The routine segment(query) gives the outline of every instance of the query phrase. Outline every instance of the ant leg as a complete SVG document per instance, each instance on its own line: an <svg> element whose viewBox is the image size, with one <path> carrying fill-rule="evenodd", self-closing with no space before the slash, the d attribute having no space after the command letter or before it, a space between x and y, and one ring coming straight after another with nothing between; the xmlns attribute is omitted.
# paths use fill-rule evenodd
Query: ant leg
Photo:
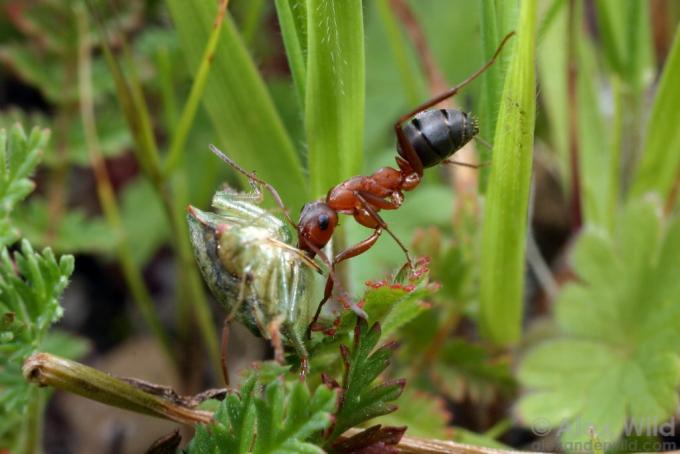
<svg viewBox="0 0 680 454"><path fill-rule="evenodd" d="M324 304L330 299L336 279L334 271L336 265L343 261L361 254L372 247L382 233L382 228L377 228L369 237L353 246L347 248L336 255L332 263L329 263L329 275L326 282L323 299L318 306L314 316L307 329L306 336L308 340L311 336L311 330L314 324L317 322ZM358 316L365 319L367 316L365 312L355 304L351 303L351 308ZM324 260L328 260L326 256Z"/></svg>
<svg viewBox="0 0 680 454"><path fill-rule="evenodd" d="M393 238L405 254L408 263L411 268L413 268L412 264L412 260L407 249L399 239L389 228L387 224L373 207L372 204L375 204L384 209L395 209L393 208L387 208L394 206L387 201L370 193L358 192L354 191L354 196L361 202L362 206L380 226L383 229Z"/></svg>
<svg viewBox="0 0 680 454"><path fill-rule="evenodd" d="M358 243L352 246L347 248L336 255L334 259L334 266L341 262L359 255L365 252L372 247L380 236L382 232L382 228L380 227L375 229L373 233L369 237Z"/></svg>
<svg viewBox="0 0 680 454"><path fill-rule="evenodd" d="M253 172L249 172L244 169L232 159L215 146L211 144L208 146L213 153L240 173L247 177L251 182L255 182L268 190L274 199L276 203L282 210L288 222L297 230L298 226L292 219L288 210L278 192L271 184L261 179Z"/></svg>
<svg viewBox="0 0 680 454"><path fill-rule="evenodd" d="M466 163L449 159L448 159L441 162L443 164L449 164L472 168L477 169L490 165L492 163L489 161L487 161L477 164Z"/></svg>
<svg viewBox="0 0 680 454"><path fill-rule="evenodd" d="M450 89L426 101L413 110L402 116L395 122L394 127L397 137L398 145L403 151L407 159L417 173L422 176L423 172L423 168L421 160L406 137L401 126L403 123L415 115L437 104L442 101L455 95L463 88L478 77L491 66L495 63L503 48L507 42L515 33L514 31L507 34L500 43L493 56L479 69L463 81Z"/></svg>
<svg viewBox="0 0 680 454"><path fill-rule="evenodd" d="M318 306L313 318L308 326L306 333L306 338L309 339L311 338L311 332L314 326L317 322L320 315L323 307L327 301L331 298L335 282L334 274L329 274L326 283L324 292L324 296ZM351 303L350 306L351 310L356 313L359 318L367 319L367 315L359 306L354 303Z"/></svg>
<svg viewBox="0 0 680 454"><path fill-rule="evenodd" d="M322 250L302 236L299 239L304 242L307 247L326 264L328 271L328 276L324 296L318 307L316 312L312 320L308 326L305 337L309 340L311 337L311 329L318 319L322 307L328 299L330 299L335 282L340 282L336 277L333 264ZM356 307L357 310L363 312L360 308ZM342 287L340 292L345 293Z"/></svg>

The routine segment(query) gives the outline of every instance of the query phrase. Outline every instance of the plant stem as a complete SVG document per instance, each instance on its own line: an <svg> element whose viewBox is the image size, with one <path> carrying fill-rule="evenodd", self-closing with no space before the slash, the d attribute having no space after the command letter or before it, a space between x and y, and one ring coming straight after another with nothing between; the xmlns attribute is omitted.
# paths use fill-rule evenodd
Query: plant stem
<svg viewBox="0 0 680 454"><path fill-rule="evenodd" d="M35 388L30 390L30 394L26 411L26 415L23 437L21 444L21 453L32 454L42 452L41 446L44 408L46 394L45 390Z"/></svg>
<svg viewBox="0 0 680 454"><path fill-rule="evenodd" d="M196 399L178 395L168 388L155 385L151 383L143 383L142 387L134 385L136 381L124 380L76 362L45 353L38 353L27 359L23 367L23 373L26 379L42 386L49 386L79 395L83 397L109 405L135 412L149 415L192 426L199 424L207 424L212 421L213 413L194 409ZM413 438L404 436L396 447L403 453L432 453L499 454L515 452L474 446L445 440ZM340 437L340 439L351 437L365 429L359 428L351 428ZM499 431L505 427L501 423L495 427ZM147 389L156 391L153 395Z"/></svg>
<svg viewBox="0 0 680 454"><path fill-rule="evenodd" d="M98 196L106 220L118 239L117 255L123 271L124 276L131 291L135 302L145 322L172 363L176 363L169 337L162 325L154 306L150 293L145 284L140 270L135 263L132 257L131 247L121 221L121 217L112 185L103 159L95 121L95 116L91 78L91 44L88 37L88 30L87 17L84 11L79 9L76 13L78 20L79 52L79 92L81 116L92 169L96 180Z"/></svg>
<svg viewBox="0 0 680 454"><path fill-rule="evenodd" d="M132 383L79 363L46 353L37 353L28 358L23 364L23 375L29 381L42 386L49 386L85 397L108 405L189 425L200 423L209 423L213 417L210 412L195 410L184 403L187 399L180 396L165 387L144 383L145 387L137 386ZM155 393L147 392L146 389L157 389L162 392Z"/></svg>
<svg viewBox="0 0 680 454"><path fill-rule="evenodd" d="M228 4L228 0L221 0L212 30L210 34L200 63L195 75L191 89L175 131L171 142L168 155L163 168L163 175L168 176L180 161L184 149L191 126L193 124L199 104L203 96L206 84L216 49L218 44L223 21Z"/></svg>

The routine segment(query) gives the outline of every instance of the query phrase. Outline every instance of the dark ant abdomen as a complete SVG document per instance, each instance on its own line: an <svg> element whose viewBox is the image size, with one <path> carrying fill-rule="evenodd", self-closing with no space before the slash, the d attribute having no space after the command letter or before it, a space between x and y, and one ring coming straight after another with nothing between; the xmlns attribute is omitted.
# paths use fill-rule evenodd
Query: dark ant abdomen
<svg viewBox="0 0 680 454"><path fill-rule="evenodd" d="M452 109L439 109L435 110L427 110L419 113L401 126L408 140L421 160L424 168L435 166L445 160L470 141L479 132L476 120L464 112ZM406 159L408 158L399 146L398 151L399 155Z"/></svg>

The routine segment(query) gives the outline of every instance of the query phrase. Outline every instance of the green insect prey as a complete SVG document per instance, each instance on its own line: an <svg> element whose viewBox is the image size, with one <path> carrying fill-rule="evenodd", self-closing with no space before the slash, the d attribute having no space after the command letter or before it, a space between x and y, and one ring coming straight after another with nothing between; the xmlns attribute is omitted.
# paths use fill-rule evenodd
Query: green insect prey
<svg viewBox="0 0 680 454"><path fill-rule="evenodd" d="M191 206L188 211L188 220L193 248L201 273L216 299L227 311L229 319L235 318L256 335L270 340L275 351L276 359L282 362L284 346L292 347L305 365L307 354L303 340L306 329L314 314L312 300L313 272L319 270L316 264L302 251L292 245L290 233L283 221L260 206L262 194L256 182L252 181L253 193L238 192L227 188L216 192L212 202L215 212L205 212Z"/></svg>

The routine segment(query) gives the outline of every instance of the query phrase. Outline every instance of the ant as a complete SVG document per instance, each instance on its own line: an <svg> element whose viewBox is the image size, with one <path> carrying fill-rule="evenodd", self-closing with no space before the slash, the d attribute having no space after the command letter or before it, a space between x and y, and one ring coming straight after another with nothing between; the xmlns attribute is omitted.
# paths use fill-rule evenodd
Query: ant
<svg viewBox="0 0 680 454"><path fill-rule="evenodd" d="M492 57L482 67L456 86L428 100L397 120L394 125L397 141L397 169L389 167L380 168L370 176L355 176L331 188L324 199L308 203L303 207L298 224L294 222L277 191L268 183L256 177L254 173L248 172L213 146L209 147L214 153L250 180L264 187L271 193L290 224L294 227L298 235L297 247L311 258L317 256L328 265L329 272L323 297L307 330L307 337L310 337L324 305L330 298L335 284L339 284L334 271L337 264L364 253L374 245L384 230L393 238L405 254L409 265L413 263L407 249L391 230L379 214L379 210L397 210L404 200L403 191L411 191L418 186L423 176L423 170L441 163L454 164L476 168L480 166L447 159L480 133L477 122L470 114L454 109L429 109L440 102L455 95L494 64L506 43L515 33L511 32L504 37ZM364 240L341 251L330 260L322 250L330 240L338 223L338 214L352 215L359 224L374 230L372 234ZM358 316L366 318L366 313L355 304L350 306Z"/></svg>

